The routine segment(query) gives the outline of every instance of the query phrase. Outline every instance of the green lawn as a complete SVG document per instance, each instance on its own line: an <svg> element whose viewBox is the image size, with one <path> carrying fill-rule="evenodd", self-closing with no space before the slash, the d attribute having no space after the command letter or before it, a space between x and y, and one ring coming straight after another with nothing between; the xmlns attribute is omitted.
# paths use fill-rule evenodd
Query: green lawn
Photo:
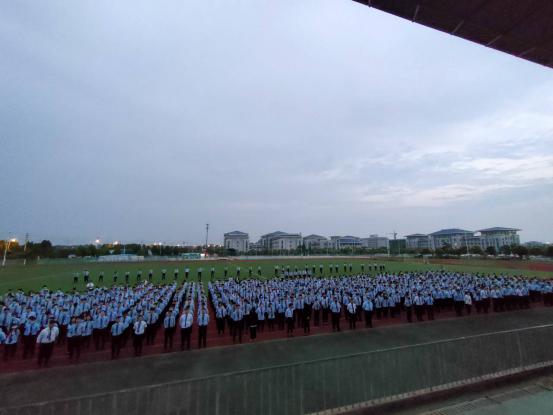
<svg viewBox="0 0 553 415"><path fill-rule="evenodd" d="M241 278L247 277L249 273L249 268L252 267L253 276L257 277L257 266L262 267L262 278L270 278L274 275L275 266L303 269L307 266L310 270L314 264L317 268L317 276L319 276L319 265L324 264L324 276L336 275L329 272L329 264L339 264L340 274L343 274L343 265L348 264L348 275L350 263L353 267L353 273L361 273L361 264L365 264L367 272L367 265L373 263L382 263L386 265L386 272L436 270L444 268L447 270L486 273L501 273L513 275L523 274L527 276L551 277L551 273L503 268L501 262L491 265L487 262L475 260L467 260L465 264L447 265L424 264L421 260L412 259L408 261L394 260L387 261L353 257L349 258L314 259L310 258L285 259L241 260L142 262L138 263L78 263L68 260L61 263L42 265L9 265L4 268L0 269L0 294L10 289L36 290L45 285L52 289L70 290L73 286L73 278L75 274L79 273L79 282L76 289L84 289L83 272L87 268L91 275L91 280L96 284L98 275L102 270L105 274L104 285L110 285L114 271L118 272L119 278L118 283L124 281L124 275L128 270L131 275L130 282L135 283L137 270L142 270L142 278L146 280L149 269L154 270L154 282L159 282L161 278L161 269L167 269L167 282L173 281L173 272L175 268L179 267L179 280L183 281L185 268L189 268L191 279L197 279L197 268L203 268L203 281L209 280L211 266L215 268L216 278L223 278L224 268L228 267L228 276L235 276L237 267L241 267Z"/></svg>

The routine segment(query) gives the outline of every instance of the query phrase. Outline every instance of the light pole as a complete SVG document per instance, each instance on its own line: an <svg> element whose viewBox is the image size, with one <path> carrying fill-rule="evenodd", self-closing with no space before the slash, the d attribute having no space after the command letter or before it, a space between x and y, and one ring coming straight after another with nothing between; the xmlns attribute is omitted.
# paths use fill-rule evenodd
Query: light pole
<svg viewBox="0 0 553 415"><path fill-rule="evenodd" d="M9 249L10 244L13 242L17 242L17 239L13 238L5 241L5 247L2 264L2 266L3 268L6 264L7 253Z"/></svg>

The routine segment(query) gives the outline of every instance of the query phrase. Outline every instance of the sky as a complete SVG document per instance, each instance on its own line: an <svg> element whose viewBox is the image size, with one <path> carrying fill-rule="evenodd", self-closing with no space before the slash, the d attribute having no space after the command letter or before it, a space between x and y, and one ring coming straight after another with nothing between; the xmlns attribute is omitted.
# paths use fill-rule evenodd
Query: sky
<svg viewBox="0 0 553 415"><path fill-rule="evenodd" d="M406 234L456 227L472 230L495 226L520 227L522 240L553 241L553 70L416 24L348 0L336 0L90 1L2 2L0 27L0 238L29 234L32 240L48 239L63 244L118 240L125 242L201 243L205 237L205 223L210 223L210 243L222 242L224 232L239 230L249 233L252 240L273 230L330 235Z"/></svg>

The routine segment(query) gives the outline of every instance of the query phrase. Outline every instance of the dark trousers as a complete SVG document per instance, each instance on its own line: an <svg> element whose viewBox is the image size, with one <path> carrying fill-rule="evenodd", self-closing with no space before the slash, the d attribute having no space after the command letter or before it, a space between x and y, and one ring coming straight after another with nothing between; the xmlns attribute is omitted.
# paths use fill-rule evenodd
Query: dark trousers
<svg viewBox="0 0 553 415"><path fill-rule="evenodd" d="M95 349L98 350L104 350L105 346L106 338L106 329L94 329L93 334L95 345Z"/></svg>
<svg viewBox="0 0 553 415"><path fill-rule="evenodd" d="M434 306L432 305L426 305L427 315L428 320L434 320Z"/></svg>
<svg viewBox="0 0 553 415"><path fill-rule="evenodd" d="M249 327L250 335L250 339L254 340L255 338L256 340L257 330L257 325L250 325Z"/></svg>
<svg viewBox="0 0 553 415"><path fill-rule="evenodd" d="M365 323L365 327L372 327L372 311L368 311L366 309L364 312Z"/></svg>
<svg viewBox="0 0 553 415"><path fill-rule="evenodd" d="M273 331L274 329L274 323L275 319L273 318L268 318L268 327L269 331Z"/></svg>
<svg viewBox="0 0 553 415"><path fill-rule="evenodd" d="M415 312L417 319L417 321L422 321L423 319L424 306L422 305L415 305Z"/></svg>
<svg viewBox="0 0 553 415"><path fill-rule="evenodd" d="M320 310L314 310L314 326L319 326L320 318Z"/></svg>
<svg viewBox="0 0 553 415"><path fill-rule="evenodd" d="M356 329L356 322L357 318L356 317L356 313L348 313L349 327L351 329Z"/></svg>
<svg viewBox="0 0 553 415"><path fill-rule="evenodd" d="M155 340L156 331L157 327L155 323L154 323L147 326L146 329L145 335L146 339L146 345L149 345L154 344Z"/></svg>
<svg viewBox="0 0 553 415"><path fill-rule="evenodd" d="M122 335L114 336L112 334L111 341L111 355L112 359L119 357L120 352L122 343Z"/></svg>
<svg viewBox="0 0 553 415"><path fill-rule="evenodd" d="M39 343L38 364L39 366L43 366L41 365L47 366L52 354L54 346L53 342L49 343Z"/></svg>
<svg viewBox="0 0 553 415"><path fill-rule="evenodd" d="M329 312L328 308L323 308L322 311L322 320L323 324L328 322L328 312Z"/></svg>
<svg viewBox="0 0 553 415"><path fill-rule="evenodd" d="M303 318L304 310L302 309L296 309L295 312L296 316L296 320L297 324L303 327Z"/></svg>
<svg viewBox="0 0 553 415"><path fill-rule="evenodd" d="M90 341L92 336L90 335L86 335L88 336L81 336L81 345L83 349L88 350L90 345Z"/></svg>
<svg viewBox="0 0 553 415"><path fill-rule="evenodd" d="M463 312L464 301L455 301L454 305L455 311L457 316L461 316Z"/></svg>
<svg viewBox="0 0 553 415"><path fill-rule="evenodd" d="M307 315L304 316L303 325L305 335L310 333L310 317Z"/></svg>
<svg viewBox="0 0 553 415"><path fill-rule="evenodd" d="M135 356L140 356L142 353L144 334L134 334L133 343L134 350Z"/></svg>
<svg viewBox="0 0 553 415"><path fill-rule="evenodd" d="M191 337L192 327L187 327L189 328L181 328L181 350L184 350L184 346L186 342L186 345L187 349L190 349L190 341Z"/></svg>
<svg viewBox="0 0 553 415"><path fill-rule="evenodd" d="M67 333L67 325L60 325L59 330L59 335L57 340L57 344L64 344L66 339Z"/></svg>
<svg viewBox="0 0 553 415"><path fill-rule="evenodd" d="M164 329L164 350L171 349L173 348L173 340L175 329L175 327L169 327Z"/></svg>
<svg viewBox="0 0 553 415"><path fill-rule="evenodd" d="M285 325L285 320L284 313L276 313L277 322L279 330L283 330Z"/></svg>
<svg viewBox="0 0 553 415"><path fill-rule="evenodd" d="M80 336L74 336L72 337L68 337L67 340L67 348L69 357L71 360L75 354L77 360L79 359L80 355Z"/></svg>
<svg viewBox="0 0 553 415"><path fill-rule="evenodd" d="M5 361L9 359L7 358L13 358L15 355L17 348L17 343L13 343L15 344L5 344L4 349L4 359Z"/></svg>
<svg viewBox="0 0 553 415"><path fill-rule="evenodd" d="M30 335L28 336L22 336L23 342L23 359L27 358L29 356L34 357L36 338L36 336Z"/></svg>
<svg viewBox="0 0 553 415"><path fill-rule="evenodd" d="M333 331L341 331L340 328L340 313L333 312L331 313L332 327Z"/></svg>
<svg viewBox="0 0 553 415"><path fill-rule="evenodd" d="M294 320L292 317L288 317L287 319L286 317L287 329L287 334L293 334L294 330Z"/></svg>
<svg viewBox="0 0 553 415"><path fill-rule="evenodd" d="M232 327L232 331L233 343L237 342L236 341L236 336L241 344L242 341L243 321L244 320L239 320L237 321L233 321Z"/></svg>
<svg viewBox="0 0 553 415"><path fill-rule="evenodd" d="M216 321L217 332L220 336L220 334L224 334L225 328L225 319L223 318L217 318Z"/></svg>
<svg viewBox="0 0 553 415"><path fill-rule="evenodd" d="M198 348L201 348L203 345L204 349L206 347L207 331L207 325L201 325L199 326L198 335Z"/></svg>
<svg viewBox="0 0 553 415"><path fill-rule="evenodd" d="M405 311L406 309L406 314L407 320L408 322L412 322L412 306L406 306Z"/></svg>

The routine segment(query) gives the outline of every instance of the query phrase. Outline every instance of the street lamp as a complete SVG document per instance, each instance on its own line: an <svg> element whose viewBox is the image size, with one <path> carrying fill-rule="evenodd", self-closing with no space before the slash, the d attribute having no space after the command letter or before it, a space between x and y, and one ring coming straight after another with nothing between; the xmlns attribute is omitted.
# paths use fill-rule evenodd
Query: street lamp
<svg viewBox="0 0 553 415"><path fill-rule="evenodd" d="M10 244L13 243L17 242L17 239L15 238L11 238L13 239L6 240L5 243L5 247L2 264L2 267L4 267L6 263L7 252L8 252Z"/></svg>

